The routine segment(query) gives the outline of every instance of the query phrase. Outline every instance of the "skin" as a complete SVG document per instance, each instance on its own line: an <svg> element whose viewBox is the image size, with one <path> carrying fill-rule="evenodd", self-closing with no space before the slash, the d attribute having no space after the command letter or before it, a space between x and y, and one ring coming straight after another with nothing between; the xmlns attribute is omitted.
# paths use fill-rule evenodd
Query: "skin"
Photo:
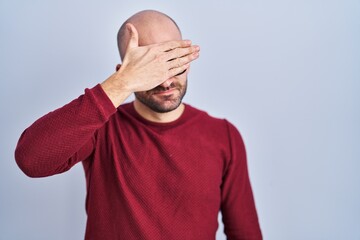
<svg viewBox="0 0 360 240"><path fill-rule="evenodd" d="M149 10L140 12L128 19L125 24L119 32L119 50L124 62L116 66L117 71L100 84L116 108L122 103L133 93L135 93L134 107L139 114L146 119L155 122L170 122L175 120L180 117L184 110L184 104L180 102L186 91L187 81L187 76L191 62L199 57L200 46L192 45L190 40L182 40L181 34L178 28L170 18L159 12Z"/></svg>

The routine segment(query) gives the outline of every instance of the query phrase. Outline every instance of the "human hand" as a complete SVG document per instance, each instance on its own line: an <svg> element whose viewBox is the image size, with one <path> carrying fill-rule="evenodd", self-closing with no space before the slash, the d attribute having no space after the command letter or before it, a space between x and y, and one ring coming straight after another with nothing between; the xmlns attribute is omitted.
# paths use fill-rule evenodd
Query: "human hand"
<svg viewBox="0 0 360 240"><path fill-rule="evenodd" d="M132 92L143 91L149 90L157 86L172 77L182 72L188 68L190 62L199 57L199 46L192 46L189 40L170 41L168 42L138 47L138 33L136 29L132 24L128 23L126 27L130 33L130 38L122 65L117 74L119 79L121 79L123 87Z"/></svg>
<svg viewBox="0 0 360 240"><path fill-rule="evenodd" d="M152 89L172 77L182 72L188 68L191 61L196 60L199 56L199 46L191 45L191 41L185 40L172 41L144 46L139 46L139 37L135 26L129 23L126 26L129 33L130 37L123 61L123 63L119 70L115 73L102 84L104 89L115 105L121 104L113 99L115 96L114 92L131 94L132 92L145 91ZM111 85L111 89L107 86Z"/></svg>

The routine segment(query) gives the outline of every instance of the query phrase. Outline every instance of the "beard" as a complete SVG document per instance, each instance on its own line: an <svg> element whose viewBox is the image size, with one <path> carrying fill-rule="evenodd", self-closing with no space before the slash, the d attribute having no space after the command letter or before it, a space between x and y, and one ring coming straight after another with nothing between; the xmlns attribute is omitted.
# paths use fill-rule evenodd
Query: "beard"
<svg viewBox="0 0 360 240"><path fill-rule="evenodd" d="M142 92L135 92L135 95L138 100L146 106L155 112L160 113L164 113L172 111L178 108L182 102L182 100L186 93L187 87L187 79L184 84L176 83L172 82L170 86L166 87L158 86L150 90ZM167 94L161 94L161 93L170 90L174 90Z"/></svg>

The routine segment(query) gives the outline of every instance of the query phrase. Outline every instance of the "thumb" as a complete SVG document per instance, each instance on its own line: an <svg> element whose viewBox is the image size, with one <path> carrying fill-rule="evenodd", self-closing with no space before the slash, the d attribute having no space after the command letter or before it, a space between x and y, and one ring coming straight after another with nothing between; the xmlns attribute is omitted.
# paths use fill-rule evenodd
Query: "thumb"
<svg viewBox="0 0 360 240"><path fill-rule="evenodd" d="M138 44L138 33L134 25L130 23L127 23L126 26L127 30L129 31L130 37L127 48L128 49L140 46Z"/></svg>

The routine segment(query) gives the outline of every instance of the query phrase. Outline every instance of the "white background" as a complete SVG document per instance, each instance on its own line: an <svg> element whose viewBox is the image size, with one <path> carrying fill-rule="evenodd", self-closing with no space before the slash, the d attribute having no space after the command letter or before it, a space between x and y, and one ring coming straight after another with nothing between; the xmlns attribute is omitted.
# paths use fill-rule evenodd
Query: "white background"
<svg viewBox="0 0 360 240"><path fill-rule="evenodd" d="M124 20L139 10L154 9L165 12L176 20L186 38L201 46L201 58L193 63L189 79L189 88L185 102L207 111L212 115L226 118L236 125L241 132L247 146L250 175L261 225L265 239L274 240L360 240L360 234L360 73L360 2L355 0L311 0L191 1L116 1L62 0L50 1L0 0L0 74L1 82L0 105L1 109L0 144L0 239L27 239L32 240L83 239L85 227L85 181L81 163L65 174L40 179L29 179L18 169L13 156L17 141L22 131L39 117L79 96L85 88L91 87L107 78L114 70L119 60L116 44L117 30ZM221 226L216 239L225 239Z"/></svg>

